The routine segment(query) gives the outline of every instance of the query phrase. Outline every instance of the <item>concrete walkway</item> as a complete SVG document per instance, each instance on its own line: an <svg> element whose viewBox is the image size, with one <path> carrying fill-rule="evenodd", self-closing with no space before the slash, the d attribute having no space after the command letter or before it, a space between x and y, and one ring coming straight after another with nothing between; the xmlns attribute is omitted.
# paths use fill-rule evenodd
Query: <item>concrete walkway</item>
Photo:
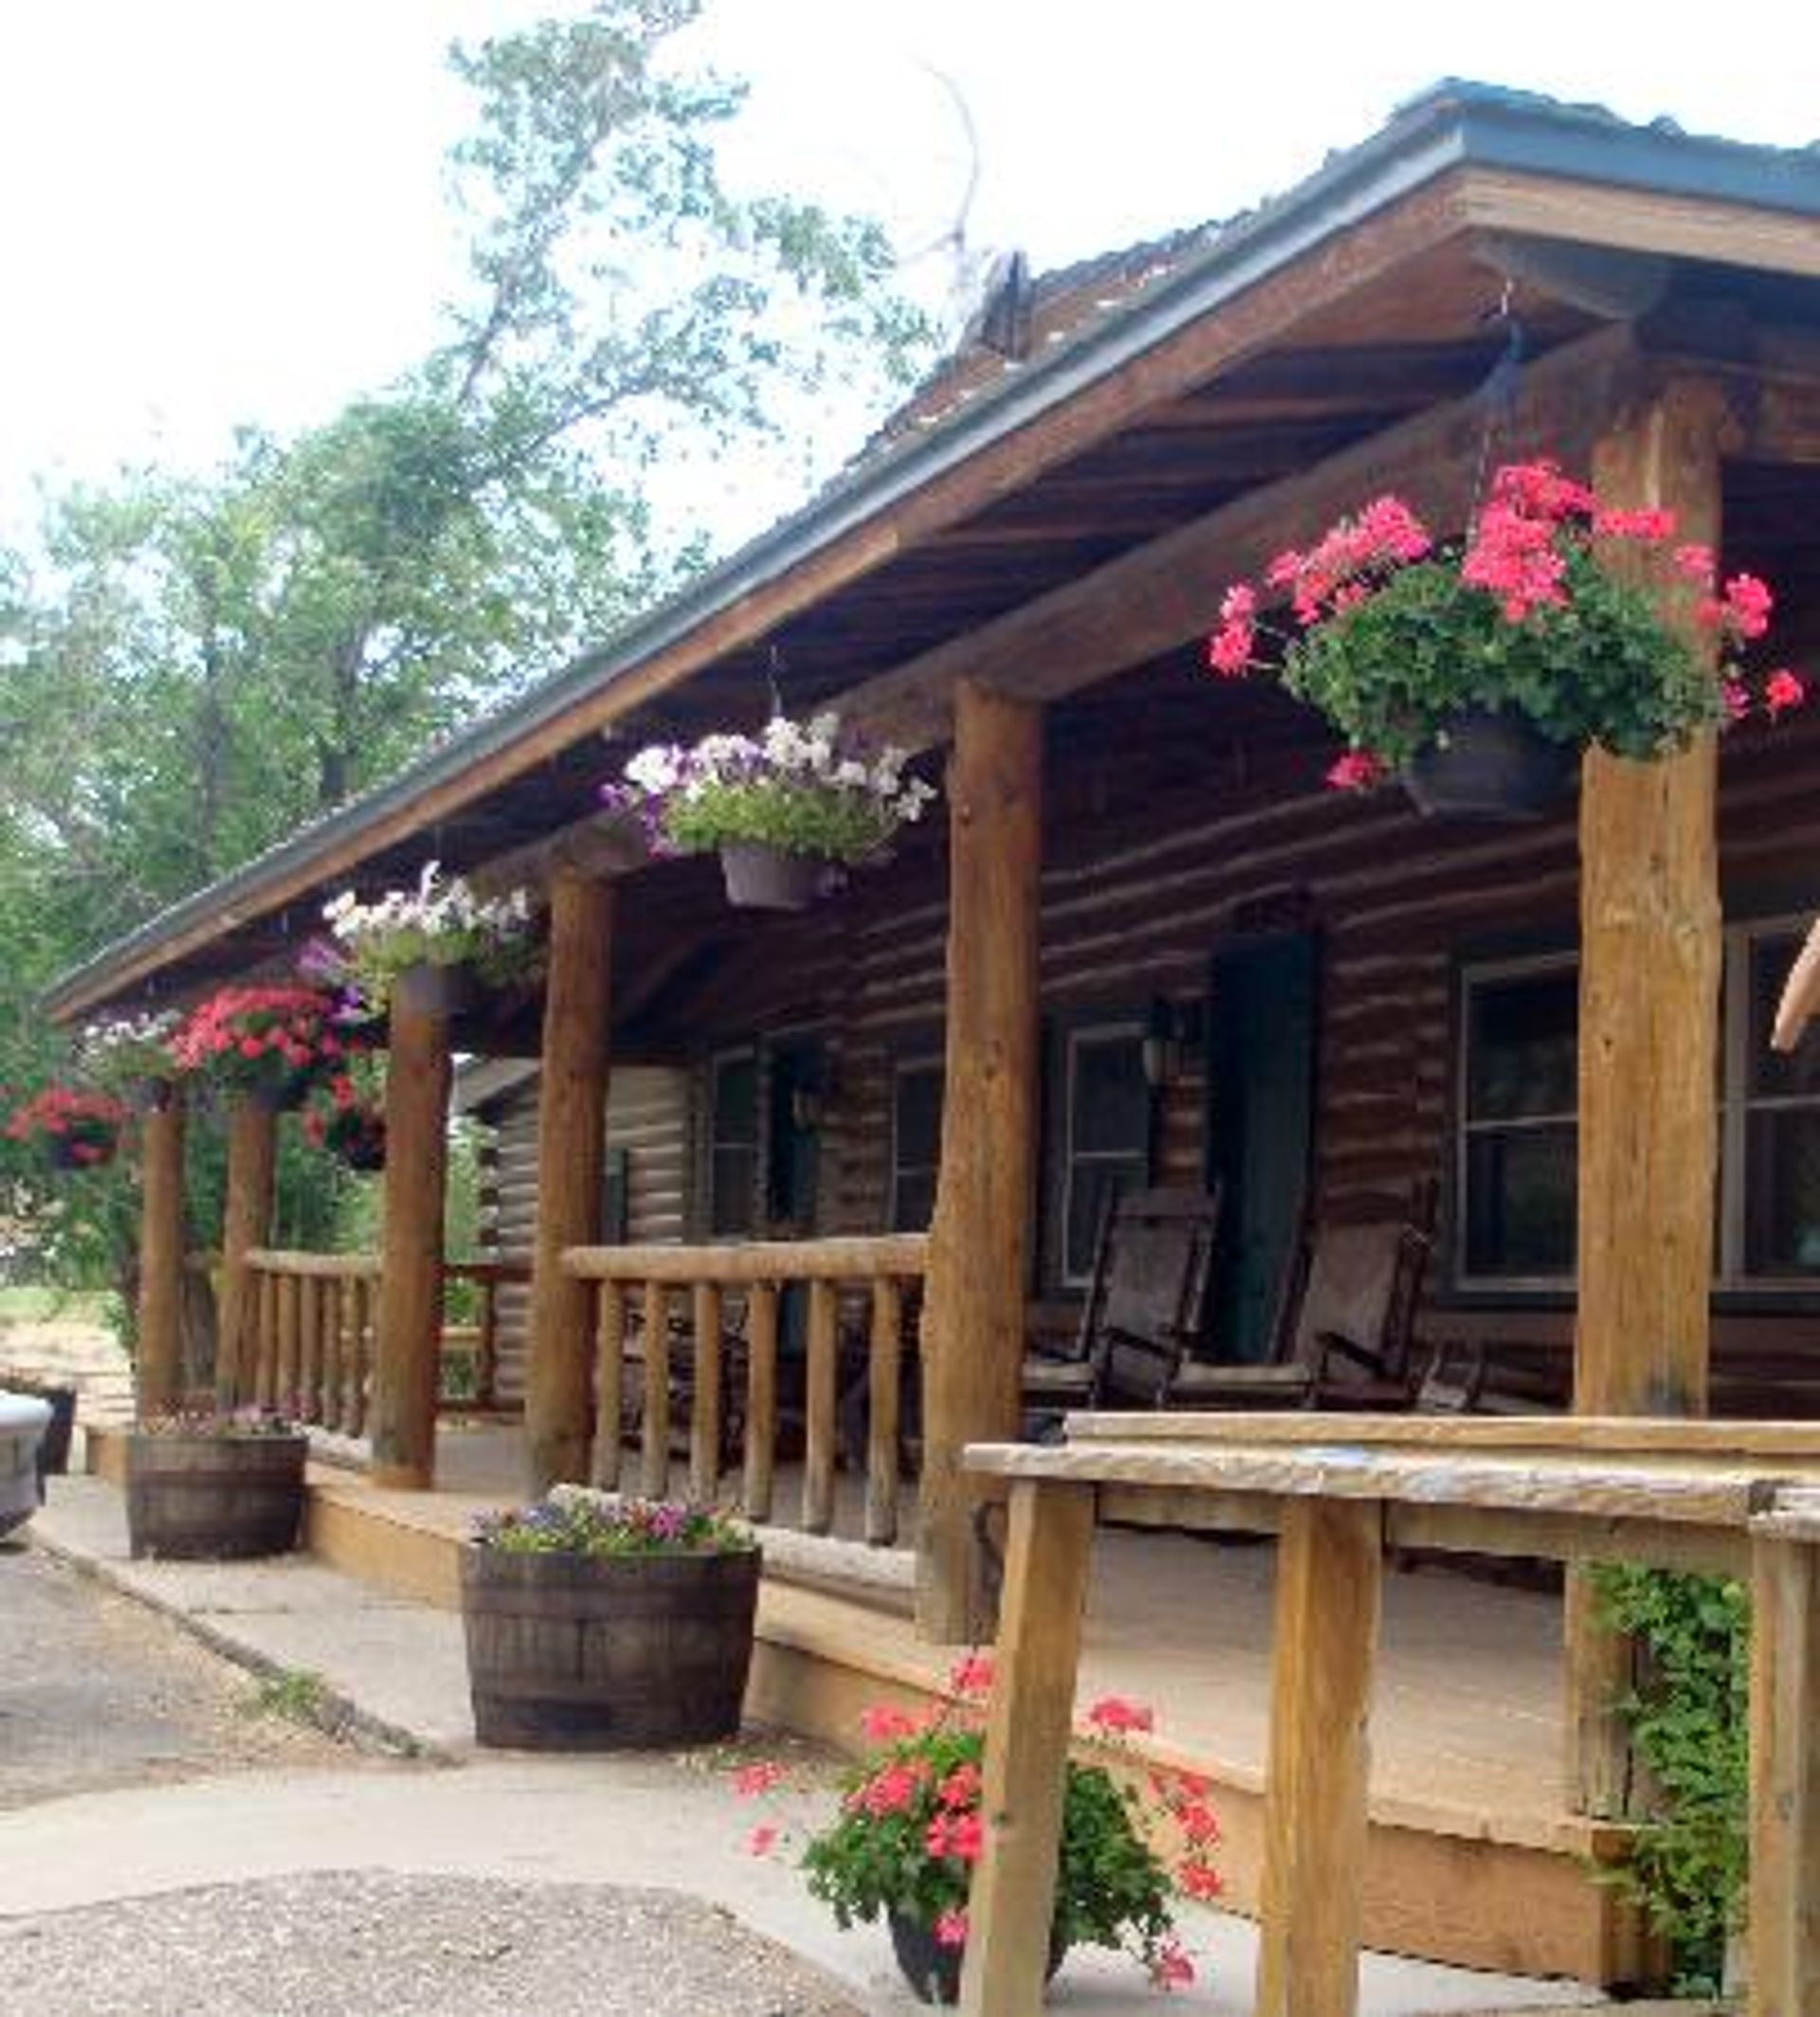
<svg viewBox="0 0 1820 2017"><path fill-rule="evenodd" d="M459 1768L408 1772L246 1773L168 1788L76 1796L0 1817L6 1914L43 1913L203 1885L355 1868L522 1881L656 1886L703 1899L826 1969L870 2012L913 2012L877 1928L843 1934L807 1894L787 1858L754 1859L742 1845L757 1813L733 1797L723 1774L705 1757L545 1758L480 1753L472 1746L459 1618L383 1595L301 1557L246 1567L129 1562L120 1495L94 1480L53 1480L52 1501L28 1530L38 1543L171 1615L242 1664L269 1673L308 1671L321 1678L329 1703L368 1737ZM1372 2017L1586 2007L1600 2000L1585 1990L1374 1956L1365 1963L1362 2011ZM1191 2017L1245 2017L1256 1938L1249 1922L1186 1906L1181 1924L1203 1982L1166 2006ZM1095 1951L1073 1954L1052 1995L1055 2009L1106 2017L1153 2004L1129 1965ZM829 1808L827 1762L808 1756L781 1819L812 1826Z"/></svg>

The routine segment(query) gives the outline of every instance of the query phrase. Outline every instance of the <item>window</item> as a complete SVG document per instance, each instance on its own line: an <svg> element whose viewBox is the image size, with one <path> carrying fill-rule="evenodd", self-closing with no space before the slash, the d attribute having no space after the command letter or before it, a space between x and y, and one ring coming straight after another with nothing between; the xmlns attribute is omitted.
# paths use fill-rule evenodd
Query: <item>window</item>
<svg viewBox="0 0 1820 2017"><path fill-rule="evenodd" d="M1568 1287L1574 1279L1576 1208L1577 1099L1577 962L1569 956L1469 968L1462 974L1456 1182L1456 1271L1461 1287ZM1769 1050L1768 1034L1785 974L1801 942L1803 926L1780 921L1735 927L1726 933L1721 1024L1722 1062L1716 1283L1728 1288L1799 1287L1820 1281L1820 1048L1810 1045L1789 1057Z"/></svg>
<svg viewBox="0 0 1820 2017"><path fill-rule="evenodd" d="M899 1061L894 1071L888 1227L895 1232L926 1230L933 1217L937 1174L945 1069L939 1058Z"/></svg>
<svg viewBox="0 0 1820 2017"><path fill-rule="evenodd" d="M1062 1139L1063 1160L1056 1250L1062 1286L1082 1286L1090 1280L1096 1233L1109 1201L1125 1191L1143 1188L1149 1180L1152 1096L1142 1066L1143 1023L1132 1022L1073 1028L1065 1038Z"/></svg>
<svg viewBox="0 0 1820 2017"><path fill-rule="evenodd" d="M1460 1277L1463 1283L1558 1285L1572 1281L1575 1245L1577 1099L1577 965L1564 958L1469 970L1463 977L1457 1183Z"/></svg>
<svg viewBox="0 0 1820 2017"><path fill-rule="evenodd" d="M1799 927L1772 923L1728 934L1726 963L1727 1037L1721 1140L1720 1278L1736 1285L1799 1284L1820 1279L1820 1053L1811 1042L1787 1056L1770 1050L1769 1034L1782 984L1805 933Z"/></svg>
<svg viewBox="0 0 1820 2017"><path fill-rule="evenodd" d="M756 1190L758 1145L757 1110L758 1071L755 1052L748 1049L720 1055L712 1062L708 1163L709 1229L712 1237L742 1237L752 1233Z"/></svg>

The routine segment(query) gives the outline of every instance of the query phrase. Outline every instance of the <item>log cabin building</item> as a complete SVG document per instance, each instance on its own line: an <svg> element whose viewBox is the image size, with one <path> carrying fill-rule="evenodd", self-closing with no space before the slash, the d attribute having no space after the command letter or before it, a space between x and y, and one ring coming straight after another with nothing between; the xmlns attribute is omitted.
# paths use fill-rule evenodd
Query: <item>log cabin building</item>
<svg viewBox="0 0 1820 2017"><path fill-rule="evenodd" d="M1427 1184L1441 1199L1419 1335L1484 1352L1488 1394L1601 1413L1814 1414L1820 1402L1820 1067L1766 1048L1776 990L1820 899L1820 708L1642 767L1593 754L1556 812L1518 826L1424 819L1394 787L1358 797L1325 787L1337 746L1322 721L1270 682L1210 678L1204 650L1225 588L1367 499L1395 491L1444 534L1464 527L1484 463L1549 454L1617 502L1663 506L1776 590L1778 654L1820 677L1820 157L1702 138L1483 86L1446 84L1256 212L1030 289L825 494L563 676L428 753L414 768L107 948L56 991L69 1022L282 967L322 899L413 881L424 860L547 894L552 951L543 998L459 1031L393 1017L392 1132L370 1426L375 1476L418 1488L431 1483L438 1156L396 1150L441 1135L452 1044L490 1058L468 1102L495 1125L492 1238L535 1278L504 1322L501 1390L525 1397L531 1478L621 1477L616 1440L591 1431L620 1402L635 1289L718 1330L723 1296L797 1277L724 1257L744 1243L798 1243L810 1287L757 1324L830 1375L839 1299L867 1281L893 1318L922 1274L916 1608L926 1638L960 1641L976 1617L980 1561L959 1448L1013 1430L1026 1335L1079 1302L1106 1196L1147 1186L1224 1186L1224 1237L1204 1351L1245 1361L1273 1350L1286 1262L1305 1223L1397 1211ZM883 864L796 917L730 910L712 861L649 861L598 812L597 791L643 744L761 723L774 679L792 716L822 708L913 750L944 799ZM264 1294L234 1267L263 1239L255 1203L228 1231L225 1354L251 1351ZM696 1380L694 1482L721 1483L713 1379ZM808 1406L810 1462L835 1457L832 1390ZM827 1530L830 1499L810 1488L805 1523ZM874 1372L903 1347L873 1328ZM155 1323L147 1363L175 1349Z"/></svg>

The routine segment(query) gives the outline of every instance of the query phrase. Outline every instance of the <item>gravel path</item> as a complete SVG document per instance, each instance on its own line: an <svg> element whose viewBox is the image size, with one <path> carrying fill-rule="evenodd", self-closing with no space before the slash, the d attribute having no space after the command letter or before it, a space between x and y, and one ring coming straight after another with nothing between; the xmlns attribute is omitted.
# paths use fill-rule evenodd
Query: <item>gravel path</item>
<svg viewBox="0 0 1820 2017"><path fill-rule="evenodd" d="M36 2017L847 2017L863 2015L833 1980L706 1904L664 1894L591 1885L526 1885L361 1872L324 1873L195 1890L16 1920L0 1919L0 1978Z"/></svg>
<svg viewBox="0 0 1820 2017"><path fill-rule="evenodd" d="M347 1770L361 1754L290 1716L255 1709L260 1696L254 1680L141 1608L19 1541L0 1545L0 1810L121 1785L156 1784L255 1767L295 1770L319 1764Z"/></svg>

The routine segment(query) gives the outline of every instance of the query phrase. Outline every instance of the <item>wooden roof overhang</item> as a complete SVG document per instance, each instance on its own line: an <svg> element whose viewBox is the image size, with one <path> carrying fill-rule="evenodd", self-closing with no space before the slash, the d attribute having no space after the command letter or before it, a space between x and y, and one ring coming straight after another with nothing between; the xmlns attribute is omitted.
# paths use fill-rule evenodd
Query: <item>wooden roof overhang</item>
<svg viewBox="0 0 1820 2017"><path fill-rule="evenodd" d="M965 676L1051 700L1176 651L1209 628L1223 586L1365 494L1394 487L1440 524L1461 523L1486 434L1485 382L1508 337L1496 314L1508 281L1527 352L1498 451L1577 454L1644 377L1699 362L1736 387L1734 449L1760 463L1761 537L1814 541L1820 512L1791 510L1787 482L1767 465L1820 460L1820 159L1628 127L1601 116L1469 86L1444 88L1084 329L879 456L597 654L437 748L405 773L148 922L58 984L47 1004L61 1021L153 996L175 1000L293 952L334 889L400 882L432 855L457 870L537 863L563 835L605 860L617 845L587 831L599 784L638 741L760 719L775 663L792 712L839 698L845 714L920 749L945 739L955 682ZM713 899L702 863L664 867L665 941Z"/></svg>

